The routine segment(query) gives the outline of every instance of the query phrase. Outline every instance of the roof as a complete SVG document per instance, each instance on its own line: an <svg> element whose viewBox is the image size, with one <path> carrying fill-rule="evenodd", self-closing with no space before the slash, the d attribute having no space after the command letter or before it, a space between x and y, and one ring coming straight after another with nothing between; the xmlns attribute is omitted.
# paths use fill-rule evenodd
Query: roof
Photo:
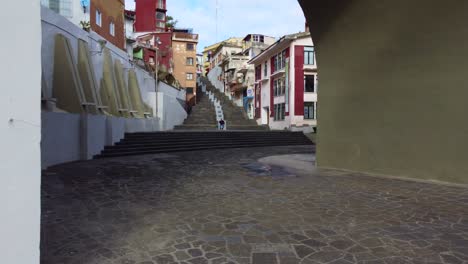
<svg viewBox="0 0 468 264"><path fill-rule="evenodd" d="M298 33L286 35L282 37L277 41L271 45L266 49L255 57L248 61L249 64L253 64L259 61L263 61L267 55L274 51L279 47L281 47L286 44L293 42L295 40L304 38L311 37L311 36L310 32L300 32Z"/></svg>
<svg viewBox="0 0 468 264"><path fill-rule="evenodd" d="M218 47L217 47L213 53L214 54L216 54L224 47L238 48L242 49L243 47L239 45L237 45L227 42L224 42L220 43Z"/></svg>
<svg viewBox="0 0 468 264"><path fill-rule="evenodd" d="M205 47L203 53L217 49L222 43L231 42L234 40L237 41L242 41L242 38L235 37L231 37L223 41L213 44L209 46Z"/></svg>
<svg viewBox="0 0 468 264"><path fill-rule="evenodd" d="M135 18L136 12L132 10L124 10L124 16L129 19L134 20L135 20Z"/></svg>
<svg viewBox="0 0 468 264"><path fill-rule="evenodd" d="M247 41L247 39L253 35L255 35L267 37L273 38L275 37L265 35L263 34L257 34L253 33L251 34L247 34L246 37L244 37L243 41Z"/></svg>

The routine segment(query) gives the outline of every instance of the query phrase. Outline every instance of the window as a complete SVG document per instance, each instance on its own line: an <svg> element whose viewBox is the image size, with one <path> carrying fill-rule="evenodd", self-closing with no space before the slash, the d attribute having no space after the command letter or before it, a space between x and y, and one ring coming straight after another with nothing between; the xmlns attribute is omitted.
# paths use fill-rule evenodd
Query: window
<svg viewBox="0 0 468 264"><path fill-rule="evenodd" d="M100 11L98 10L96 10L96 25L100 26L101 28L102 24L102 15Z"/></svg>
<svg viewBox="0 0 468 264"><path fill-rule="evenodd" d="M193 73L187 73L186 75L186 79L189 80L193 80L194 76L193 77Z"/></svg>
<svg viewBox="0 0 468 264"><path fill-rule="evenodd" d="M186 48L188 51L193 51L194 49L194 44L192 43L187 43Z"/></svg>
<svg viewBox="0 0 468 264"><path fill-rule="evenodd" d="M304 50L304 64L307 65L315 65L315 54L314 47L305 47Z"/></svg>
<svg viewBox="0 0 468 264"><path fill-rule="evenodd" d="M274 57L274 66L275 72L284 69L286 65L286 50L285 50L281 52Z"/></svg>
<svg viewBox="0 0 468 264"><path fill-rule="evenodd" d="M194 94L194 88L190 87L187 87L186 90L186 94Z"/></svg>
<svg viewBox="0 0 468 264"><path fill-rule="evenodd" d="M275 112L274 119L276 121L286 120L285 119L285 103L281 103L283 104L275 104L274 107Z"/></svg>
<svg viewBox="0 0 468 264"><path fill-rule="evenodd" d="M159 20L164 20L166 19L165 14L164 12L157 11L156 14L156 19Z"/></svg>
<svg viewBox="0 0 468 264"><path fill-rule="evenodd" d="M158 8L161 9L166 9L164 8L164 4L163 0L159 0L158 3Z"/></svg>
<svg viewBox="0 0 468 264"><path fill-rule="evenodd" d="M268 73L268 64L269 63L265 62L264 67L264 77L267 77Z"/></svg>
<svg viewBox="0 0 468 264"><path fill-rule="evenodd" d="M255 77L256 81L262 80L261 79L261 65L257 66L256 65L255 72Z"/></svg>
<svg viewBox="0 0 468 264"><path fill-rule="evenodd" d="M55 12L60 14L61 15L69 18L73 17L73 5L72 0L50 0L48 1L40 1L43 5L48 7Z"/></svg>
<svg viewBox="0 0 468 264"><path fill-rule="evenodd" d="M275 79L274 82L274 96L281 96L285 94L285 78L281 78L279 79Z"/></svg>
<svg viewBox="0 0 468 264"><path fill-rule="evenodd" d="M164 29L166 24L163 22L159 22L159 20L156 24L156 27L162 29Z"/></svg>
<svg viewBox="0 0 468 264"><path fill-rule="evenodd" d="M304 77L305 81L305 92L308 93L315 93L315 76L313 75L307 75Z"/></svg>
<svg viewBox="0 0 468 264"><path fill-rule="evenodd" d="M194 58L190 57L189 56L186 60L186 64L190 66L193 66L194 64Z"/></svg>
<svg viewBox="0 0 468 264"><path fill-rule="evenodd" d="M109 26L110 35L115 36L115 25L112 21Z"/></svg>
<svg viewBox="0 0 468 264"><path fill-rule="evenodd" d="M264 36L262 35L252 35L252 41L255 42L259 42L263 43L264 41Z"/></svg>
<svg viewBox="0 0 468 264"><path fill-rule="evenodd" d="M315 102L305 102L304 105L304 119L311 120L315 120L315 111L316 107Z"/></svg>

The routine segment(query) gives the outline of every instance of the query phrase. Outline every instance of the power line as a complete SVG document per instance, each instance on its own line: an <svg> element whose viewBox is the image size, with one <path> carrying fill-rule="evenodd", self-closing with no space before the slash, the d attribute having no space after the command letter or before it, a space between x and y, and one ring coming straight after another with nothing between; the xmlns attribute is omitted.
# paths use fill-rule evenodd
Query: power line
<svg viewBox="0 0 468 264"><path fill-rule="evenodd" d="M217 43L218 41L218 8L219 10L218 0L216 0L216 24L215 22L216 26L216 32L215 39Z"/></svg>

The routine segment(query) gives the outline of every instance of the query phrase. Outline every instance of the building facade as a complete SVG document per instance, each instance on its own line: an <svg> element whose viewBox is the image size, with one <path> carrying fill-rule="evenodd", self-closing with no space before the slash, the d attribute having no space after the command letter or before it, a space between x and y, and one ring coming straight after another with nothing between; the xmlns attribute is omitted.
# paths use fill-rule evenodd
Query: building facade
<svg viewBox="0 0 468 264"><path fill-rule="evenodd" d="M306 32L284 36L278 41L249 62L255 67L255 118L258 124L267 125L272 129L279 130L300 130L308 132L315 130L317 126L317 88L318 78L314 47L310 34Z"/></svg>
<svg viewBox="0 0 468 264"><path fill-rule="evenodd" d="M82 23L86 23L90 21L90 0L41 0L41 5L42 5L65 17L70 20L74 24L82 27Z"/></svg>
<svg viewBox="0 0 468 264"><path fill-rule="evenodd" d="M197 54L198 34L194 34L189 30L176 30L172 34L172 46L174 61L174 70L173 74L180 84L182 88L186 89L187 97L188 101L192 99L196 94L197 72Z"/></svg>
<svg viewBox="0 0 468 264"><path fill-rule="evenodd" d="M203 54L197 54L197 75L200 76L198 77L203 76L203 72L204 58Z"/></svg>
<svg viewBox="0 0 468 264"><path fill-rule="evenodd" d="M136 4L136 8L135 10L136 14L135 27L135 32L166 32L166 25L167 17L166 15L167 11L166 0L135 0Z"/></svg>
<svg viewBox="0 0 468 264"><path fill-rule="evenodd" d="M220 44L216 50L212 53L210 67L216 71L210 74L211 79L216 78L213 82L219 81L223 86L217 88L221 90L239 107L243 107L248 117L254 119L255 114L253 101L254 97L255 71L254 66L248 63L248 61L266 49L275 42L275 38L259 34L250 34L238 42L224 42Z"/></svg>
<svg viewBox="0 0 468 264"><path fill-rule="evenodd" d="M135 11L129 10L125 10L124 13L125 24L124 25L125 29L126 47L127 52L131 58L133 55L133 48L136 41L134 25L136 15Z"/></svg>
<svg viewBox="0 0 468 264"><path fill-rule="evenodd" d="M121 49L125 50L126 43L125 30L125 20L124 18L125 4L124 0L91 0L90 19L91 29L111 43Z"/></svg>
<svg viewBox="0 0 468 264"><path fill-rule="evenodd" d="M214 54L214 53L218 48L218 47L224 43L228 43L233 44L238 46L242 45L242 39L233 37L206 47L205 47L202 53L203 55L203 62L204 60L203 67L203 74L206 76L211 69L211 60Z"/></svg>

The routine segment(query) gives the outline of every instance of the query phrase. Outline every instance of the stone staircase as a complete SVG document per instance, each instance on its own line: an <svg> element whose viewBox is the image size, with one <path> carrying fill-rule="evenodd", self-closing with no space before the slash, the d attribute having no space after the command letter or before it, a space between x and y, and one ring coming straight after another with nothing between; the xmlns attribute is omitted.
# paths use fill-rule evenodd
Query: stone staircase
<svg viewBox="0 0 468 264"><path fill-rule="evenodd" d="M217 131L216 109L212 101L205 95L201 97L197 105L193 107L192 112L182 125L176 127L174 131L160 132L134 133L127 133L124 139L112 146L106 146L100 155L95 156L95 158L103 158L138 155L189 151L208 150L214 150L230 148L243 148L300 145L310 145L314 147L312 141L301 132L277 131L270 131L265 127L259 126L252 120L248 120L242 108L234 105L229 98L220 92L207 81L207 79L201 80L206 84L207 90L212 92L221 103L225 120L226 120L228 131Z"/></svg>
<svg viewBox="0 0 468 264"><path fill-rule="evenodd" d="M280 146L303 145L310 145L314 147L312 142L301 132L265 131L174 131L170 132L131 133L125 135L125 138L113 146L107 146L101 154L94 158L104 158L139 155L176 152L206 150L214 150L232 148L246 148L257 147Z"/></svg>
<svg viewBox="0 0 468 264"><path fill-rule="evenodd" d="M201 82L206 85L207 91L212 92L215 96L220 102L222 106L224 114L224 119L226 122L228 130L246 130L265 131L269 130L268 126L259 126L254 120L248 119L246 114L243 108L236 105L223 93L216 89L212 84L206 77L202 77Z"/></svg>
<svg viewBox="0 0 468 264"><path fill-rule="evenodd" d="M192 109L191 113L185 121L183 125L177 126L173 130L200 130L204 131L209 130L217 130L218 127L216 118L215 107L206 95L203 95L198 103Z"/></svg>

